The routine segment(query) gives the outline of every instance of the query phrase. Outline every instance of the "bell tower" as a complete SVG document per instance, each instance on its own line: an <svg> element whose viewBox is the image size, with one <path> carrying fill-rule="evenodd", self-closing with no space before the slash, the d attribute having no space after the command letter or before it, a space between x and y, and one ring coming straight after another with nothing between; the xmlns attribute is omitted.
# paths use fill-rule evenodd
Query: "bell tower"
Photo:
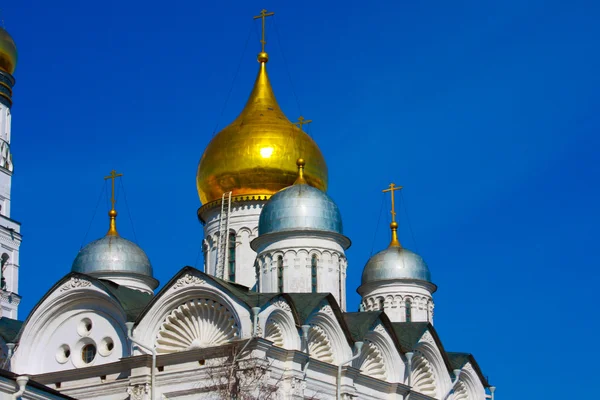
<svg viewBox="0 0 600 400"><path fill-rule="evenodd" d="M11 141L11 123L12 89L15 83L13 75L16 66L17 52L13 39L4 29L0 28L0 268L0 298L1 316L16 319L19 305L21 298L18 293L19 275L19 250L21 242L20 223L11 218L11 190L12 178L14 169L10 145Z"/></svg>

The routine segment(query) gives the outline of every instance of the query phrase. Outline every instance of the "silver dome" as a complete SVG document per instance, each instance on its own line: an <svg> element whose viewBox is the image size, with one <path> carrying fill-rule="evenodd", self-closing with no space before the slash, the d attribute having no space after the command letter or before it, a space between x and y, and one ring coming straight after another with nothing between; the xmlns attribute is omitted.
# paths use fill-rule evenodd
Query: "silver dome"
<svg viewBox="0 0 600 400"><path fill-rule="evenodd" d="M363 271L362 280L363 285L372 282L399 279L421 280L422 281L431 282L431 278L429 269L424 261L420 256L413 252L398 246L391 246L386 249L378 253L369 259Z"/></svg>
<svg viewBox="0 0 600 400"><path fill-rule="evenodd" d="M153 273L152 267L148 258L144 251L134 243L119 236L113 235L108 235L100 239L90 243L80 250L72 265L72 271L86 274L103 273L108 272L137 274L146 275L152 277Z"/></svg>
<svg viewBox="0 0 600 400"><path fill-rule="evenodd" d="M275 232L294 230L309 230L328 231L343 234L342 218L338 207L328 195L318 189L306 184L295 184L278 192L272 196L261 212L259 220L259 235Z"/></svg>

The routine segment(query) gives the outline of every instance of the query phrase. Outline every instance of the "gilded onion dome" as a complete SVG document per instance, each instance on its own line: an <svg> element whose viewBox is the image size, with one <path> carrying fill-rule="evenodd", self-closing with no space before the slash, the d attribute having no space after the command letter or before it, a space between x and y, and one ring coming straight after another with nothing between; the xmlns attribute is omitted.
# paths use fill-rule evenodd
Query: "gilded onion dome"
<svg viewBox="0 0 600 400"><path fill-rule="evenodd" d="M269 196L294 183L297 173L293 162L301 156L307 160L306 178L309 184L323 191L327 190L327 166L318 146L310 137L287 118L278 105L267 74L266 65L268 57L264 52L259 54L259 71L251 94L243 110L235 120L216 135L208 145L199 163L197 174L197 187L200 200L204 204L221 199L223 193L231 191L233 196L248 195L260 196L264 195Z"/></svg>
<svg viewBox="0 0 600 400"><path fill-rule="evenodd" d="M4 29L0 27L0 69L12 75L15 71L17 60L17 49L13 39L8 32Z"/></svg>

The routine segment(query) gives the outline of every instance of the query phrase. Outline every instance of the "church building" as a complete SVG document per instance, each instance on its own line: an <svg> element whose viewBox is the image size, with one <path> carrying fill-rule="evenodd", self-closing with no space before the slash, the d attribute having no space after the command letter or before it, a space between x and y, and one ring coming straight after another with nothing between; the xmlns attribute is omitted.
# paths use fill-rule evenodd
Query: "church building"
<svg viewBox="0 0 600 400"><path fill-rule="evenodd" d="M112 185L112 206L108 213L106 234L82 248L59 281L41 297L29 315L18 316L20 224L10 217L10 191L13 168L10 149L13 75L17 57L15 44L6 31L0 28L0 195L1 291L0 345L3 355L0 377L0 391L6 398L134 400L185 399L329 399L493 400L495 387L491 386L472 354L462 351L447 351L434 327L434 294L437 288L433 275L422 256L404 247L398 239L393 198L400 187L391 184L387 190L393 202L389 245L371 257L362 270L362 282L356 289L362 298L359 312L349 312L346 305L348 261L346 253L352 242L344 233L342 216L336 202L327 194L328 172L326 161L316 142L302 130L306 121L290 122L278 104L266 70L269 56L265 50L265 19L273 14L264 10L256 18L262 20L262 50L258 55L258 73L246 105L237 117L211 140L199 161L196 184L201 205L196 214L204 230L202 271L185 265L162 287L154 276L152 263L142 248L119 234L114 185L120 174L113 170L107 178Z"/></svg>

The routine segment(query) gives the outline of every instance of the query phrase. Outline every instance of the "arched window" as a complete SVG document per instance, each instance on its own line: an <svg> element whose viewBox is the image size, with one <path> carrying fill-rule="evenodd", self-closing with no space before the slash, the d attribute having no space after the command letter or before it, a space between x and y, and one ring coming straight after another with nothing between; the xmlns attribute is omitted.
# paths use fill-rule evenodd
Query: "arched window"
<svg viewBox="0 0 600 400"><path fill-rule="evenodd" d="M236 243L236 236L235 232L230 232L228 240L228 271L229 281L234 282L236 277L235 274L236 264L235 266L236 261L235 257Z"/></svg>
<svg viewBox="0 0 600 400"><path fill-rule="evenodd" d="M311 258L311 288L312 293L317 293L318 288L317 283L317 274L318 258L316 254L313 254Z"/></svg>
<svg viewBox="0 0 600 400"><path fill-rule="evenodd" d="M412 322L412 309L411 311L412 304L410 299L406 299L405 302L405 318L406 322Z"/></svg>
<svg viewBox="0 0 600 400"><path fill-rule="evenodd" d="M278 287L278 291L279 293L283 293L284 282L283 279L283 258L282 256L278 256L277 261L277 269Z"/></svg>

